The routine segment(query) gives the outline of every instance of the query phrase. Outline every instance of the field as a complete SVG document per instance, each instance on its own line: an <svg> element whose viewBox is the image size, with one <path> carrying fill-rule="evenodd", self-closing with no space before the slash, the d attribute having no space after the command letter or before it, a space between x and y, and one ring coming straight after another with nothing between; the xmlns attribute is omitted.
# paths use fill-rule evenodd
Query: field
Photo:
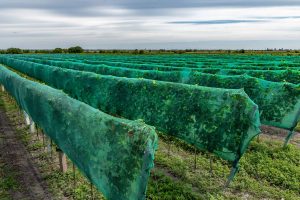
<svg viewBox="0 0 300 200"><path fill-rule="evenodd" d="M56 199L141 199L300 199L300 139L298 135L300 115L300 56L262 55L204 55L184 54L176 55L58 54L25 54L23 55L0 55L0 82L6 92L1 92L1 109L15 131L16 138L24 144L45 183L49 193ZM9 170L9 164L0 157L1 170L0 175L0 198L9 198L9 194L22 190L16 170ZM60 171L55 149L61 149L68 157L69 168L64 174ZM37 125L37 130L41 135L29 133L29 127L23 123L23 111L28 114L31 122Z"/></svg>

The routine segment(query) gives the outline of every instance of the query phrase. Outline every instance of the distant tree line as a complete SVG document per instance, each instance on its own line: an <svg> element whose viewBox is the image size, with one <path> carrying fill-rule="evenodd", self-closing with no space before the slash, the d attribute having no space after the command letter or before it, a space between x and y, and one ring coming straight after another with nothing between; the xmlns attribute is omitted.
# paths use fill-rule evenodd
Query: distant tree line
<svg viewBox="0 0 300 200"><path fill-rule="evenodd" d="M76 46L68 48L58 48L46 50L32 50L16 48L11 48L4 50L0 50L0 54L26 54L30 53L39 54L66 54L70 53L74 54L78 53L93 54L134 54L138 55L139 54L248 54L252 55L263 54L296 55L300 55L300 50L282 49L277 49L255 50L247 50L243 49L235 50L225 50L221 49L217 50L210 50L188 49L160 49L156 50L146 49L113 49L105 50L107 49L94 50L84 49L79 46Z"/></svg>
<svg viewBox="0 0 300 200"><path fill-rule="evenodd" d="M79 46L74 46L76 47L71 47L67 49L60 48L56 48L52 50L31 50L27 49L13 48L9 48L5 50L0 50L0 54L24 54L28 53L43 54L48 54L52 53L56 54L69 53L83 53L85 52L83 48Z"/></svg>

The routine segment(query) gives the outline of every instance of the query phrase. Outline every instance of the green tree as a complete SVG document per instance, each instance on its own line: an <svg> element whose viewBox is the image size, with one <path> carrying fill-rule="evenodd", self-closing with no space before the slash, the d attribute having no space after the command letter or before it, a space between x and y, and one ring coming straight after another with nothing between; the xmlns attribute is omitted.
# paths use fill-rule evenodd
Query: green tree
<svg viewBox="0 0 300 200"><path fill-rule="evenodd" d="M37 49L33 51L37 54L48 54L52 52L51 50L43 49Z"/></svg>
<svg viewBox="0 0 300 200"><path fill-rule="evenodd" d="M6 54L21 54L24 52L19 48L10 48L9 49L8 48L6 52L8 53Z"/></svg>
<svg viewBox="0 0 300 200"><path fill-rule="evenodd" d="M68 53L83 53L84 52L83 48L79 46L74 46L76 47L71 47L68 49Z"/></svg>
<svg viewBox="0 0 300 200"><path fill-rule="evenodd" d="M27 54L31 52L30 51L29 49L25 49L24 51L23 49L23 53Z"/></svg>
<svg viewBox="0 0 300 200"><path fill-rule="evenodd" d="M246 50L242 49L238 52L241 53L245 53L245 51Z"/></svg>
<svg viewBox="0 0 300 200"><path fill-rule="evenodd" d="M52 52L56 54L60 54L63 53L63 49L61 48L55 48Z"/></svg>
<svg viewBox="0 0 300 200"><path fill-rule="evenodd" d="M136 49L131 53L136 54L140 53L139 52L139 51L140 50Z"/></svg>

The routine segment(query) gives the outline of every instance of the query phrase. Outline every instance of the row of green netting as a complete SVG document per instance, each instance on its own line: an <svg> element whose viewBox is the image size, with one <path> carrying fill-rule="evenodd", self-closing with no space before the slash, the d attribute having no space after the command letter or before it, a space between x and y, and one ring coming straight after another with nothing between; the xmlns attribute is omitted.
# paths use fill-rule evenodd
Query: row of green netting
<svg viewBox="0 0 300 200"><path fill-rule="evenodd" d="M60 61L44 59L40 60L41 59L29 58L23 57L23 59L35 62L40 62L44 64L54 65L58 65L61 67L76 69L85 71L89 71L96 72L101 71L106 68L125 69L129 71L131 69L135 71L140 71L140 73L148 73L165 72L165 71L172 74L180 73L184 72L192 75L199 72L206 73L222 75L238 75L247 74L251 76L271 81L276 82L287 82L296 84L300 84L300 70L254 70L222 68L223 67L207 68L200 68L195 70L188 68L176 67L175 71L173 70L169 71L169 68L173 67L163 67L157 68L159 67L149 65L137 66L133 64L126 64L128 65L120 64L114 64L110 65L104 64L95 65L78 62L64 61Z"/></svg>
<svg viewBox="0 0 300 200"><path fill-rule="evenodd" d="M213 74L228 75L238 75L247 74L251 76L275 82L287 82L291 83L298 84L300 83L300 71L292 70L244 70L228 69L224 69L218 68L220 69L204 69L200 72Z"/></svg>
<svg viewBox="0 0 300 200"><path fill-rule="evenodd" d="M168 65L166 66L162 64L156 64L158 63L153 64L141 63L134 63L118 61L95 61L85 60L87 61L82 61L83 63L96 65L103 64L113 66L129 68L143 69L147 70L148 69L153 69L163 71L179 71L183 69L199 70L208 69L216 69L221 68L223 67L219 65L215 66L211 66L199 67L179 66L175 65L176 66L170 66ZM226 69L233 69L254 70L263 70L261 69L270 70L284 70L287 68L285 67L271 66L267 67L259 66L226 66ZM294 67L291 69L295 70L299 70L300 68L298 67Z"/></svg>
<svg viewBox="0 0 300 200"><path fill-rule="evenodd" d="M224 68L222 65L208 66L204 66L200 67L184 65L185 64L179 65L177 64L179 63L175 63L171 65L170 64L166 65L162 63L138 63L133 63L126 61L128 62L121 60L116 61L106 60L96 60L98 61L90 60L84 60L68 59L68 61L78 62L87 64L98 65L104 64L105 65L120 67L129 68L141 69L145 70L149 70L172 71L179 71L184 69L188 69L198 71L196 70L211 69L222 69ZM225 68L228 69L234 69L253 70L284 70L288 69L286 67L278 66L226 66ZM300 67L294 67L290 69L297 70L299 71ZM52 58L50 58L59 61L66 61L62 59Z"/></svg>
<svg viewBox="0 0 300 200"><path fill-rule="evenodd" d="M142 119L148 124L155 126L159 130L167 134L180 138L189 143L201 149L207 150L214 153L227 160L232 161L239 160L245 151L251 139L259 133L259 115L257 107L243 90L223 89L205 87L143 79L131 79L119 77L100 75L93 73L66 69L45 65L26 62L7 58L4 63L16 70L42 81L51 86L57 88L62 89L72 97L84 102L107 113L130 119Z"/></svg>
<svg viewBox="0 0 300 200"><path fill-rule="evenodd" d="M118 61L106 61L108 60L101 61L79 60L69 60L67 61L96 65L104 65L128 68L147 70L171 71L191 70L196 71L211 70L215 70L212 72L214 72L219 69L223 69L225 68L219 65L215 66L207 67L209 66L198 68L200 67L195 67L177 66L178 65L172 66L155 63L147 64L149 63L134 63ZM284 67L279 67L275 66L271 67L255 66L228 66L224 69L238 70L285 70L288 68ZM293 67L292 70L300 70L300 67ZM56 61L64 61L64 60L52 58Z"/></svg>
<svg viewBox="0 0 300 200"><path fill-rule="evenodd" d="M154 164L154 154L157 147L157 136L153 127L146 125L139 121L131 121L124 119L115 118L70 97L58 90L52 88L23 78L2 66L0 66L0 82L5 88L16 100L20 107L28 113L31 117L44 131L68 156L76 165L96 186L104 195L107 199L120 200L145 199L145 194L150 171Z"/></svg>
<svg viewBox="0 0 300 200"><path fill-rule="evenodd" d="M91 63L106 62L112 63L117 62L135 64L145 64L150 65L152 64L162 66L182 67L197 68L208 68L217 66L223 68L228 68L271 69L285 69L300 68L300 60L298 56L297 56L253 55L198 55L184 54L178 55L120 55L116 54L110 55L105 54L99 55L100 54L94 55L72 55L68 54L68 55L59 54L57 55L29 55L31 57L37 58L50 59L75 61ZM24 55L27 57L28 55Z"/></svg>
<svg viewBox="0 0 300 200"><path fill-rule="evenodd" d="M233 89L238 89L243 88L252 100L259 106L261 123L290 130L294 129L300 119L299 109L300 111L300 85L298 85L287 83L280 83L267 81L246 75L226 76L201 73L179 73L155 72L151 73L143 71L142 72L130 70L129 72L123 69L107 68L97 68L99 73L119 76L119 77L142 78L164 81L184 83L188 84L222 88ZM29 62L25 62L7 58L0 58L1 61L7 65L11 66L20 71L36 78L41 78L40 74L35 73L34 68L46 67L44 66ZM46 61L49 63L55 64L50 61Z"/></svg>
<svg viewBox="0 0 300 200"><path fill-rule="evenodd" d="M224 63L218 63L214 64L214 63L209 64L201 63L202 62L195 64L188 64L184 62L176 62L174 63L170 62L166 63L156 62L152 63L151 61L145 62L139 62L132 61L134 62L119 60L114 61L110 60L95 60L97 61L90 60L70 59L66 59L48 58L50 59L54 59L58 61L68 61L79 62L88 64L92 64L96 65L97 64L118 65L121 67L131 67L131 65L138 67L141 67L141 69L146 69L150 67L159 67L172 70L180 69L184 68L193 69L198 70L196 69L213 68L217 68L238 69L246 69L259 70L263 69L268 70L280 70L291 69L295 69L299 70L299 64L292 67L278 66L267 66L269 65L263 66L254 64L248 65L225 65L224 67Z"/></svg>

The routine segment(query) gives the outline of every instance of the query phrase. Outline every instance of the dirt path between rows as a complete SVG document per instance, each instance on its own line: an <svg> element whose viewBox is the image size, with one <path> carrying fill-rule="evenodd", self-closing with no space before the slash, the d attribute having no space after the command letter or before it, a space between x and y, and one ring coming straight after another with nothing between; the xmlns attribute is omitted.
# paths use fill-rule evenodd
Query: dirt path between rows
<svg viewBox="0 0 300 200"><path fill-rule="evenodd" d="M265 125L262 125L260 128L262 132L262 137L263 137L275 140L284 142L287 135L289 131L287 130L282 129ZM294 135L289 142L289 144L293 144L297 147L300 148L300 133L296 131L295 131Z"/></svg>
<svg viewBox="0 0 300 200"><path fill-rule="evenodd" d="M21 188L16 191L10 191L11 199L21 200L51 200L52 198L48 190L46 184L43 180L41 175L39 171L35 166L30 154L27 151L23 144L17 136L16 131L11 124L7 116L6 115L3 107L0 107L0 161L10 168L10 169L16 173L16 180L21 187Z"/></svg>

